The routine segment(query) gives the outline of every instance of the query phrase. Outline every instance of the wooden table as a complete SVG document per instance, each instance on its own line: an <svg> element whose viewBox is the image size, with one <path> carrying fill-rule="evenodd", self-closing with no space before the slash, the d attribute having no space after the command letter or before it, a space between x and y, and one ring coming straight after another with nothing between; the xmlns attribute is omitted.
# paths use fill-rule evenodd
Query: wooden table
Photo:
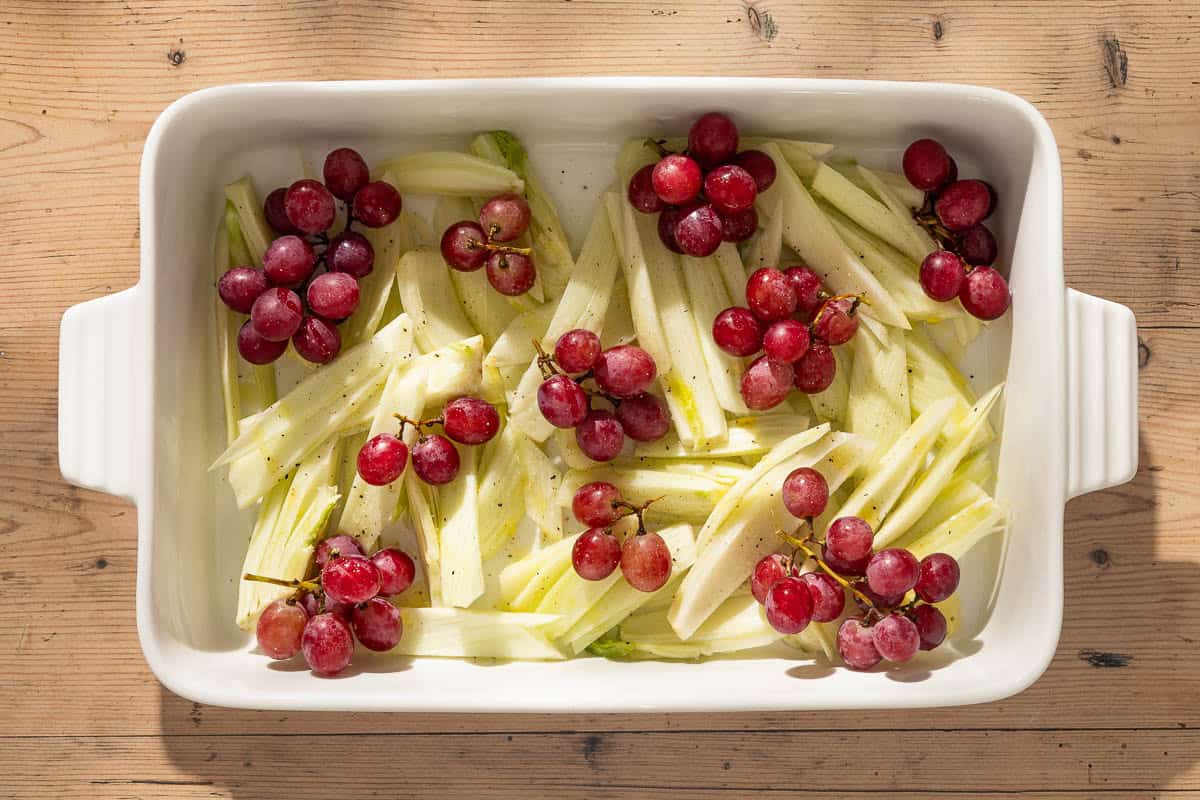
<svg viewBox="0 0 1200 800"><path fill-rule="evenodd" d="M1200 415L1193 397L1200 380L1200 2L894 4L717 0L706 1L340 2L30 2L7 0L0 10L0 229L6 232L0 285L0 797L323 797L374 796L738 798L765 791L796 797L1200 798ZM188 703L159 687L140 657L134 625L135 513L126 503L65 485L56 467L56 364L58 320L66 306L131 286L138 270L137 171L142 144L153 119L169 102L200 87L237 81L650 73L927 79L989 84L1029 97L1049 119L1059 143L1066 179L1066 261L1070 285L1132 306L1141 335L1141 468L1133 484L1073 502L1067 511L1065 624L1058 657L1036 686L1010 701L954 710L883 713L545 717L246 713Z"/></svg>

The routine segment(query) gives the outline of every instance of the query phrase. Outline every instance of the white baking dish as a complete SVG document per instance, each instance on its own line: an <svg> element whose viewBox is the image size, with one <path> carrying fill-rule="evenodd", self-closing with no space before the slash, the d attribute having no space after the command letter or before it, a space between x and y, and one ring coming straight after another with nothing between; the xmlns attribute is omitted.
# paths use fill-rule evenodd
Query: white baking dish
<svg viewBox="0 0 1200 800"><path fill-rule="evenodd" d="M1127 481L1135 472L1137 452L1135 325L1129 309L1064 288L1062 258L1062 186L1056 143L1044 120L1030 104L1003 92L969 86L820 80L603 78L268 84L214 88L186 96L162 113L146 141L140 182L142 259L139 283L131 289L70 308L62 318L60 363L60 465L70 482L129 498L139 507L137 621L144 652L153 671L168 688L190 699L218 705L289 709L520 711L715 710L933 706L981 702L1019 693L1042 673L1055 651L1061 624L1063 504L1069 497ZM612 175L613 154L624 137L652 132L681 133L694 115L712 108L731 112L745 132L800 135L837 142L869 161L895 164L900 147L921 134L938 136L956 154L964 175L982 175L996 186L1001 202L994 220L1014 294L1013 312L978 341L972 361L977 386L1008 377L997 494L1012 509L1009 546L975 553L964 564L964 627L955 641L962 657L932 654L887 672L805 669L783 659L719 660L702 663L617 663L600 659L491 665L445 660L390 661L358 657L347 678L325 682L300 668L269 664L232 623L236 579L250 526L235 510L223 475L206 469L224 442L212 349L211 252L222 184L250 170L263 189L284 183L300 171L299 155L315 160L334 145L355 145L370 158L439 145L461 145L477 130L507 127L525 139L576 234Z"/></svg>

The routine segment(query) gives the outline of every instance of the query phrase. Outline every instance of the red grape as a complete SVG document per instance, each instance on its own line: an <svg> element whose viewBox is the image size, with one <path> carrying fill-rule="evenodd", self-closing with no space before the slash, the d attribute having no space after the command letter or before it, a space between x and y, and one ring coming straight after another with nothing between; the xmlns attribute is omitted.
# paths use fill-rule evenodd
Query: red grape
<svg viewBox="0 0 1200 800"><path fill-rule="evenodd" d="M459 271L470 272L480 269L487 260L489 252L482 246L486 239L484 231L477 223L470 221L462 221L449 226L441 238L440 248L443 258L450 267Z"/></svg>
<svg viewBox="0 0 1200 800"><path fill-rule="evenodd" d="M395 548L386 548L377 551L371 557L372 562L380 572L381 582L380 595L386 597L394 596L403 593L413 582L415 575L415 565L412 558L404 552Z"/></svg>
<svg viewBox="0 0 1200 800"><path fill-rule="evenodd" d="M328 230L334 221L336 211L334 198L327 188L317 180L302 179L293 183L287 190L284 200L285 211L289 220L296 229L307 234L317 234Z"/></svg>
<svg viewBox="0 0 1200 800"><path fill-rule="evenodd" d="M249 314L254 302L269 286L266 275L260 270L249 267L235 267L225 272L218 281L218 293L221 299L230 309L243 314Z"/></svg>
<svg viewBox="0 0 1200 800"><path fill-rule="evenodd" d="M344 534L340 534L322 540L316 545L314 558L317 568L323 568L331 557L358 555L364 555L360 542L355 538Z"/></svg>
<svg viewBox="0 0 1200 800"><path fill-rule="evenodd" d="M579 522L593 528L602 528L610 525L623 515L623 509L614 504L621 500L620 492L613 484L601 481L596 481L581 486L576 492L572 501L572 510L575 517Z"/></svg>
<svg viewBox="0 0 1200 800"><path fill-rule="evenodd" d="M575 572L585 580L594 581L601 580L609 576L617 568L622 556L622 547L620 541L610 532L599 527L593 527L581 534L576 540L572 549L572 562Z"/></svg>
<svg viewBox="0 0 1200 800"><path fill-rule="evenodd" d="M920 561L920 573L915 588L918 597L928 603L938 603L950 597L956 590L959 584L960 572L958 562L950 555L943 553L932 553Z"/></svg>
<svg viewBox="0 0 1200 800"><path fill-rule="evenodd" d="M1000 273L992 267L979 266L972 269L966 276L959 293L960 302L969 313L982 320L988 321L996 319L1003 315L1010 305L1010 294L1008 284Z"/></svg>
<svg viewBox="0 0 1200 800"><path fill-rule="evenodd" d="M493 197L482 206L479 215L480 226L487 234L490 241L501 242L509 242L518 238L528 229L531 218L531 210L526 200L516 193L508 192Z"/></svg>
<svg viewBox="0 0 1200 800"><path fill-rule="evenodd" d="M321 597L318 593L306 592L302 592L298 597L297 601L302 607L310 618L321 613Z"/></svg>
<svg viewBox="0 0 1200 800"><path fill-rule="evenodd" d="M694 208L698 203L683 207L667 207L659 215L657 225L657 231L660 239L665 246L673 252L683 254L682 250L675 238L675 232L676 226L686 213Z"/></svg>
<svg viewBox="0 0 1200 800"><path fill-rule="evenodd" d="M862 559L851 561L840 559L829 550L828 545L822 548L821 559L832 569L840 575L845 576L860 576L864 575L869 560L869 556L863 557Z"/></svg>
<svg viewBox="0 0 1200 800"><path fill-rule="evenodd" d="M498 292L507 296L517 296L525 293L532 287L536 279L536 271L533 260L530 256L518 253L493 252L486 260L486 275L489 282Z"/></svg>
<svg viewBox="0 0 1200 800"><path fill-rule="evenodd" d="M776 582L788 576L791 562L782 554L770 554L759 560L753 569L750 580L751 593L760 604L765 604L768 591Z"/></svg>
<svg viewBox="0 0 1200 800"><path fill-rule="evenodd" d="M963 259L969 264L979 266L991 266L996 260L998 253L998 245L994 236L986 226L979 224L968 229L962 236L960 250Z"/></svg>
<svg viewBox="0 0 1200 800"><path fill-rule="evenodd" d="M662 211L665 205L654 189L652 176L655 165L646 165L640 169L632 176L627 191L628 200L633 207L643 213L656 213Z"/></svg>
<svg viewBox="0 0 1200 800"><path fill-rule="evenodd" d="M749 366L741 378L740 393L747 407L754 410L765 410L775 407L785 400L792 387L795 376L792 365L771 360L765 357L760 357Z"/></svg>
<svg viewBox="0 0 1200 800"><path fill-rule="evenodd" d="M389 650L396 646L402 637L403 624L400 610L389 601L381 597L374 597L361 604L354 606L351 612L351 623L353 631L359 642L369 650L381 652Z"/></svg>
<svg viewBox="0 0 1200 800"><path fill-rule="evenodd" d="M796 634L804 630L812 620L813 612L813 599L808 587L801 578L794 576L787 576L773 583L766 593L765 607L767 621L775 630L786 635Z"/></svg>
<svg viewBox="0 0 1200 800"><path fill-rule="evenodd" d="M270 363L278 359L287 350L288 340L274 341L264 338L254 327L251 321L247 320L239 330L237 340L238 349L242 358L251 364L262 365Z"/></svg>
<svg viewBox="0 0 1200 800"><path fill-rule="evenodd" d="M339 148L332 151L326 156L323 167L323 176L325 184L335 197L345 202L351 202L356 194L369 180L369 170L365 161L358 152L350 148Z"/></svg>
<svg viewBox="0 0 1200 800"><path fill-rule="evenodd" d="M582 373L593 368L600 356L602 349L600 338L594 332L584 329L573 329L561 335L555 344L554 357L559 367L568 373Z"/></svg>
<svg viewBox="0 0 1200 800"><path fill-rule="evenodd" d="M643 592L655 592L667 583L672 571L672 558L668 546L658 533L650 532L627 537L621 548L620 563L621 570L627 581L636 589Z"/></svg>
<svg viewBox="0 0 1200 800"><path fill-rule="evenodd" d="M263 338L272 341L286 341L298 330L304 315L300 299L296 293L286 288L273 288L265 291L254 302L251 312L251 321L256 332Z"/></svg>
<svg viewBox="0 0 1200 800"><path fill-rule="evenodd" d="M412 449L412 463L415 471L422 480L432 485L442 485L454 479L458 473L460 465L460 459L457 451L448 438L434 434L419 439Z"/></svg>
<svg viewBox="0 0 1200 800"><path fill-rule="evenodd" d="M815 313L823 301L822 295L824 291L822 280L814 271L807 267L798 265L785 269L785 274L791 281L796 291L798 300L797 309L801 313L809 316Z"/></svg>
<svg viewBox="0 0 1200 800"><path fill-rule="evenodd" d="M309 284L306 294L309 307L316 314L326 319L338 321L348 318L357 309L360 298L360 288L357 280L347 272L326 272L313 279Z"/></svg>
<svg viewBox="0 0 1200 800"><path fill-rule="evenodd" d="M864 520L855 516L846 516L834 520L830 525L826 534L825 545L833 556L841 561L856 562L869 557L872 551L874 533L870 525Z"/></svg>
<svg viewBox="0 0 1200 800"><path fill-rule="evenodd" d="M831 348L824 342L815 340L810 342L810 346L804 357L795 364L795 387L808 394L822 392L832 384L836 373L837 364Z"/></svg>
<svg viewBox="0 0 1200 800"><path fill-rule="evenodd" d="M764 326L749 309L737 306L722 310L713 321L712 334L715 343L724 351L734 356L743 357L754 355L763 348Z"/></svg>
<svg viewBox="0 0 1200 800"><path fill-rule="evenodd" d="M964 231L982 222L989 214L993 203L991 191L988 185L978 180L959 180L950 184L940 192L934 205L935 213L944 226L952 232Z"/></svg>
<svg viewBox="0 0 1200 800"><path fill-rule="evenodd" d="M680 250L685 254L695 257L704 257L712 254L719 247L723 237L722 219L712 205L700 204L687 210L677 222L674 231L674 238Z"/></svg>
<svg viewBox="0 0 1200 800"><path fill-rule="evenodd" d="M885 595L873 590L867 581L860 581L855 584L856 590L867 597L876 607L882 609L898 607L903 604L905 597L904 593L893 595Z"/></svg>
<svg viewBox="0 0 1200 800"><path fill-rule="evenodd" d="M708 172L704 179L704 192L711 203L720 213L735 213L752 208L757 194L756 182L752 175L740 166L732 165L722 165L714 168Z"/></svg>
<svg viewBox="0 0 1200 800"><path fill-rule="evenodd" d="M620 453L624 443L624 432L620 423L612 413L602 409L597 409L589 412L575 430L576 441L583 452L594 461L605 462L612 460Z"/></svg>
<svg viewBox="0 0 1200 800"><path fill-rule="evenodd" d="M648 393L643 393L621 401L616 409L615 414L623 429L625 434L635 441L644 442L656 441L666 435L671 425L669 414L664 402L656 396Z"/></svg>
<svg viewBox="0 0 1200 800"><path fill-rule="evenodd" d="M353 607L352 604L336 601L325 595L323 602L323 612L335 615L343 621L349 624L351 612Z"/></svg>
<svg viewBox="0 0 1200 800"><path fill-rule="evenodd" d="M926 138L917 140L910 144L903 155L902 162L903 171L910 184L916 188L926 192L936 191L950 179L951 160L945 148L935 140Z"/></svg>
<svg viewBox="0 0 1200 800"><path fill-rule="evenodd" d="M340 334L335 324L319 317L305 316L292 338L292 344L298 354L307 361L318 364L325 364L337 356L341 347Z"/></svg>
<svg viewBox="0 0 1200 800"><path fill-rule="evenodd" d="M379 593L381 583L381 577L377 568L369 559L361 555L343 555L328 560L321 571L321 586L326 595L336 601L351 604L364 602Z"/></svg>
<svg viewBox="0 0 1200 800"><path fill-rule="evenodd" d="M866 571L867 581L872 590L880 595L888 597L902 596L916 585L920 572L919 562L908 550L893 547L876 552L871 558Z"/></svg>
<svg viewBox="0 0 1200 800"><path fill-rule="evenodd" d="M671 154L662 158L652 169L652 185L655 192L664 202L674 205L686 203L695 198L701 189L702 175L700 165L693 159L681 154Z"/></svg>
<svg viewBox="0 0 1200 800"><path fill-rule="evenodd" d="M947 620L940 610L934 606L922 604L915 607L909 614L916 626L920 639L920 650L933 650L943 642L947 634Z"/></svg>
<svg viewBox="0 0 1200 800"><path fill-rule="evenodd" d="M958 177L958 169L957 164L954 158L950 155L950 164L949 175L946 181L947 184L957 181Z"/></svg>
<svg viewBox="0 0 1200 800"><path fill-rule="evenodd" d="M308 615L302 606L292 600L280 599L268 605L262 612L257 622L256 635L259 647L272 659L280 660L290 658L300 651L302 634L308 619Z"/></svg>
<svg viewBox="0 0 1200 800"><path fill-rule="evenodd" d="M316 262L316 256L311 245L299 236L287 235L278 238L271 242L263 256L263 266L266 276L275 286L294 287L304 282L312 272Z"/></svg>
<svg viewBox="0 0 1200 800"><path fill-rule="evenodd" d="M829 495L828 485L823 475L816 470L808 467L799 467L791 472L785 479L782 486L782 498L784 505L793 516L803 519L817 517L823 512L827 504Z"/></svg>
<svg viewBox="0 0 1200 800"><path fill-rule="evenodd" d="M842 586L830 576L823 572L811 572L800 576L811 596L812 602L812 619L817 622L824 623L830 622L838 618L843 612L845 605L845 592Z"/></svg>
<svg viewBox="0 0 1200 800"><path fill-rule="evenodd" d="M840 299L827 302L813 324L813 336L822 340L831 345L840 345L849 341L857 331L859 322L856 314L852 313L853 305L850 299Z"/></svg>
<svg viewBox="0 0 1200 800"><path fill-rule="evenodd" d="M539 409L546 420L558 428L573 428L582 423L589 410L589 399L585 391L572 379L567 375L553 375L540 385L537 394L537 401Z"/></svg>
<svg viewBox="0 0 1200 800"><path fill-rule="evenodd" d="M362 445L357 456L357 470L360 477L367 483L374 486L384 486L397 480L404 471L408 456L408 448L404 441L389 433L381 433L371 438Z"/></svg>
<svg viewBox="0 0 1200 800"><path fill-rule="evenodd" d="M285 199L287 191L287 187L280 187L269 193L264 202L264 216L270 227L279 235L295 234L299 232L287 217Z"/></svg>
<svg viewBox="0 0 1200 800"><path fill-rule="evenodd" d="M333 613L323 613L309 619L303 631L301 645L304 659L315 673L328 677L336 675L349 665L354 649L354 640L349 625L340 615Z"/></svg>
<svg viewBox="0 0 1200 800"><path fill-rule="evenodd" d="M777 269L768 267L756 270L747 280L746 291L747 304L752 312L762 321L769 322L786 318L796 311L799 299L794 284L784 273Z"/></svg>
<svg viewBox="0 0 1200 800"><path fill-rule="evenodd" d="M743 211L731 213L720 213L723 241L737 243L747 240L757 231L759 222L757 211L752 207Z"/></svg>
<svg viewBox="0 0 1200 800"><path fill-rule="evenodd" d="M326 249L325 254L326 263L329 270L348 274L355 278L361 278L371 273L373 269L374 257L373 247L368 239L357 231L344 231L332 238Z"/></svg>
<svg viewBox="0 0 1200 800"><path fill-rule="evenodd" d="M801 359L807 351L810 343L809 330L805 325L794 319L784 319L772 323L763 336L763 349L767 357L778 362L793 363Z"/></svg>
<svg viewBox="0 0 1200 800"><path fill-rule="evenodd" d="M854 618L846 620L840 625L837 636L837 645L838 651L847 667L853 670L861 671L870 669L880 662L881 657L875 645L873 629L863 625L861 620Z"/></svg>
<svg viewBox="0 0 1200 800"><path fill-rule="evenodd" d="M378 228L389 224L397 218L401 210L402 200L398 191L389 183L382 181L375 181L365 184L353 197L353 217L369 227Z"/></svg>
<svg viewBox="0 0 1200 800"><path fill-rule="evenodd" d="M656 366L652 357L642 348L632 345L619 345L602 352L594 367L596 382L604 392L621 399L632 397L645 391L656 377Z"/></svg>
<svg viewBox="0 0 1200 800"><path fill-rule="evenodd" d="M732 163L744 169L751 174L755 182L758 194L764 192L775 182L777 174L777 168L772 158L764 152L756 149L751 149L740 152L733 158Z"/></svg>
<svg viewBox="0 0 1200 800"><path fill-rule="evenodd" d="M874 625L874 645L881 656L886 660L899 663L910 660L916 653L920 645L920 638L917 627L908 617L894 613L886 616Z"/></svg>
<svg viewBox="0 0 1200 800"><path fill-rule="evenodd" d="M698 118L690 127L688 139L688 151L690 155L705 165L715 165L726 161L736 154L738 142L738 130L734 122L727 116L718 112L709 112Z"/></svg>
<svg viewBox="0 0 1200 800"><path fill-rule="evenodd" d="M924 291L931 298L938 301L947 301L957 297L965 278L964 264L957 254L944 250L938 250L929 254L920 265L919 280Z"/></svg>
<svg viewBox="0 0 1200 800"><path fill-rule="evenodd" d="M499 429L500 421L499 414L493 405L479 398L468 396L463 396L450 401L443 410L444 430L448 437L457 442L470 445L482 444L492 439Z"/></svg>

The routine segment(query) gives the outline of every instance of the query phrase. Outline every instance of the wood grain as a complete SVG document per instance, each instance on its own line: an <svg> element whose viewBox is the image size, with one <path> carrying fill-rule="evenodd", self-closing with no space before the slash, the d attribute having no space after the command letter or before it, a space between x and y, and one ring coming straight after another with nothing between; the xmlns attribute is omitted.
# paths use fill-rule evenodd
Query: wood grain
<svg viewBox="0 0 1200 800"><path fill-rule="evenodd" d="M0 797L274 797L330 794L332 777L312 755L331 747L370 793L434 796L526 797L532 785L566 798L795 796L1200 798L1200 702L1200 417L1193 397L1200 378L1200 272L1200 2L950 2L932 5L758 0L752 14L741 0L430 2L30 2L0 5L0 228L8 233L0 296L0 564ZM946 711L824 715L514 716L266 714L196 706L159 688L138 655L133 611L135 510L122 502L63 484L56 463L57 325L64 307L132 285L137 275L137 170L142 142L158 111L183 94L205 86L250 80L568 75L692 74L922 79L980 83L1014 91L1035 103L1054 129L1064 167L1067 273L1073 286L1132 306L1143 341L1141 468L1133 484L1072 502L1067 511L1065 626L1058 656L1042 681L1007 702ZM1106 654L1128 656L1127 667L1111 668Z"/></svg>

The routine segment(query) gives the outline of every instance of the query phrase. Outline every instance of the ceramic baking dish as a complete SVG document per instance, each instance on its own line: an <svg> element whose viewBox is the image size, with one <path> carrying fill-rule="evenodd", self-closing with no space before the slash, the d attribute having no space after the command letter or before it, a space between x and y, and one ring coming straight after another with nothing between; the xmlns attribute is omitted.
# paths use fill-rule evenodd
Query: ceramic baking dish
<svg viewBox="0 0 1200 800"><path fill-rule="evenodd" d="M163 685L188 699L227 706L290 709L513 711L651 711L918 707L982 702L1018 693L1042 673L1055 651L1061 625L1063 508L1067 498L1130 480L1137 458L1135 323L1129 309L1064 287L1061 170L1054 137L1040 113L1016 96L985 88L936 84L774 79L601 78L265 84L221 87L190 94L161 113L145 144L140 181L141 269L137 286L68 309L60 326L60 467L68 481L131 499L138 507L137 623L145 657ZM206 469L224 444L212 341L211 251L223 184L249 170L261 188L284 184L333 146L354 145L371 159L400 151L464 145L480 129L510 128L525 140L576 236L608 183L617 146L628 136L684 132L690 118L711 108L730 112L744 131L831 141L867 162L896 167L900 147L920 135L937 136L956 154L963 175L985 177L998 189L1000 204L993 222L1011 278L1014 310L973 345L969 362L977 388L1007 379L996 496L1011 509L1010 536L971 552L964 565L963 625L953 641L959 657L940 651L886 672L856 673L777 658L625 663L589 658L557 663L481 664L449 660L357 659L343 679L323 681L298 666L269 664L232 623L237 579L250 524L235 508L223 474Z"/></svg>

